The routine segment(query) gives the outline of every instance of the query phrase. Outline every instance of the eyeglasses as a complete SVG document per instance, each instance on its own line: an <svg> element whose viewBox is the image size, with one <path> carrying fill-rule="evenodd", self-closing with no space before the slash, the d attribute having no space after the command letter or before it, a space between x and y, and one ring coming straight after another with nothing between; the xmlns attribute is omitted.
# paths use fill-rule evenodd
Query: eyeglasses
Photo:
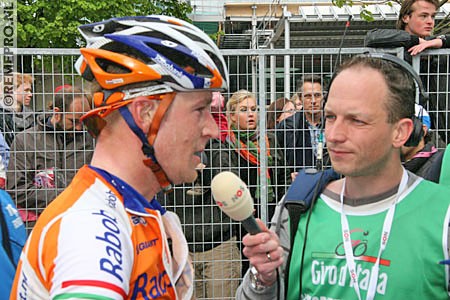
<svg viewBox="0 0 450 300"><path fill-rule="evenodd" d="M319 99L323 97L323 94L318 92L316 93L310 93L302 94L302 97L306 99L311 99L315 98L314 99L318 98Z"/></svg>

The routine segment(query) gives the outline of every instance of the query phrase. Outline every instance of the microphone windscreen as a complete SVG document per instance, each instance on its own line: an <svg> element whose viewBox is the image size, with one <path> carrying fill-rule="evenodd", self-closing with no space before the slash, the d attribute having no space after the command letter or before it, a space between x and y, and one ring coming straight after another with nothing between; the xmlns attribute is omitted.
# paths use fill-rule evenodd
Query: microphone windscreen
<svg viewBox="0 0 450 300"><path fill-rule="evenodd" d="M218 174L212 179L211 186L213 197L217 204L225 214L235 221L242 221L253 215L254 205L253 200L246 185L238 176L231 172L227 171Z"/></svg>

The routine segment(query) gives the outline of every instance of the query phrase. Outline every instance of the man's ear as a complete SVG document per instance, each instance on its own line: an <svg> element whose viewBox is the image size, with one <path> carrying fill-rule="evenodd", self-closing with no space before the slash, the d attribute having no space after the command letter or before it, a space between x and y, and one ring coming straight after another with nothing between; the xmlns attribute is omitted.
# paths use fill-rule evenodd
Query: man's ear
<svg viewBox="0 0 450 300"><path fill-rule="evenodd" d="M63 113L61 111L58 107L54 107L53 110L53 118L55 121L55 123L57 123L61 121L63 117Z"/></svg>
<svg viewBox="0 0 450 300"><path fill-rule="evenodd" d="M414 125L413 124L413 120L409 118L403 118L397 122L397 125L393 135L393 145L395 148L399 148L403 146L409 138L413 130Z"/></svg>
<svg viewBox="0 0 450 300"><path fill-rule="evenodd" d="M403 24L404 22L406 26L409 22L410 16L411 15L404 15L402 18Z"/></svg>
<svg viewBox="0 0 450 300"><path fill-rule="evenodd" d="M147 132L152 122L155 112L159 105L157 100L149 100L145 98L141 99L137 98L129 105L129 109L137 125L145 132Z"/></svg>

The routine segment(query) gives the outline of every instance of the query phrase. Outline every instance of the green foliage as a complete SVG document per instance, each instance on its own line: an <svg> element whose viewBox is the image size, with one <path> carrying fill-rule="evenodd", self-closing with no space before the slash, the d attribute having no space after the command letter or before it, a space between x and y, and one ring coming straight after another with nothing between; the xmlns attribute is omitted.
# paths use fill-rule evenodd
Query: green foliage
<svg viewBox="0 0 450 300"><path fill-rule="evenodd" d="M221 36L225 34L226 33L222 30L220 30L214 33L210 34L209 33L209 37L214 41L217 42L220 37Z"/></svg>
<svg viewBox="0 0 450 300"><path fill-rule="evenodd" d="M361 3L362 9L360 14L360 18L368 22L374 21L373 14L368 10L366 8L369 3L373 4L373 1L364 1L357 1ZM435 34L438 32L444 33L448 33L450 28L449 24L450 18L450 13L442 20L436 24L434 32ZM355 2L352 0L332 0L332 4L340 8L345 5L352 6ZM384 4L388 5L392 7L393 6L392 1L387 0L380 0L377 4ZM439 0L439 6L443 5L449 0ZM403 0L393 0L393 2L399 3L401 5Z"/></svg>
<svg viewBox="0 0 450 300"><path fill-rule="evenodd" d="M77 48L80 46L81 38L76 27L83 24L101 21L113 17L133 16L155 14L159 14L177 17L188 21L187 14L193 10L187 2L175 0L123 0L119 1L99 0L63 0L59 1L37 0L17 0L17 7L18 11L17 42L19 48Z"/></svg>

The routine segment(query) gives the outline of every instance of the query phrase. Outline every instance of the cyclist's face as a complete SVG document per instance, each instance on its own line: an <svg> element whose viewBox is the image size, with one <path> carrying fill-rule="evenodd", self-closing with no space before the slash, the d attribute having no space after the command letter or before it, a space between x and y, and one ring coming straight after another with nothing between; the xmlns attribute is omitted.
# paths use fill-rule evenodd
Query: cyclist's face
<svg viewBox="0 0 450 300"><path fill-rule="evenodd" d="M163 169L169 178L174 184L187 183L193 182L197 176L196 168L200 163L200 158L198 153L203 152L209 139L219 137L219 130L210 112L211 106L211 92L187 92L185 93L177 93L172 103L163 119L154 144L157 159Z"/></svg>
<svg viewBox="0 0 450 300"><path fill-rule="evenodd" d="M406 24L405 29L408 33L416 35L423 38L431 35L434 28L435 22L435 17L437 8L431 3L422 0L415 2L412 6L412 13L403 17L403 22Z"/></svg>

